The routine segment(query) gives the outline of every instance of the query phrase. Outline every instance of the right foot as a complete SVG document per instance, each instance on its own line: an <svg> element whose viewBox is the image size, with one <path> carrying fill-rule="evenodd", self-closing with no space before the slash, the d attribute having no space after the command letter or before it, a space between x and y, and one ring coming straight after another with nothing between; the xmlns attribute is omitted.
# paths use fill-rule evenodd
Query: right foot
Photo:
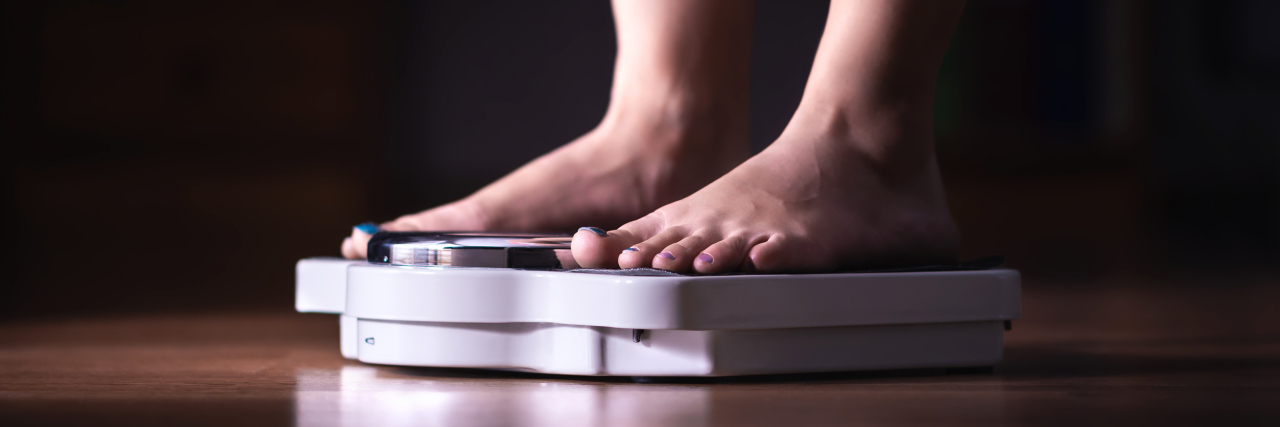
<svg viewBox="0 0 1280 427"><path fill-rule="evenodd" d="M422 212L403 216L378 228L389 231L572 231L583 225L615 227L692 193L735 167L750 155L745 117L722 119L723 115L705 114L683 106L662 105L652 108L633 108L610 112L600 126L576 140L531 162L464 199ZM364 258L369 235L357 228L342 244L342 254L348 258Z"/></svg>
<svg viewBox="0 0 1280 427"><path fill-rule="evenodd" d="M620 0L614 1L618 48L609 108L601 125L584 136L528 164L465 199L381 225L388 231L570 231L585 225L613 228L694 192L744 161L750 154L747 131L749 82L748 78L752 11L751 3L738 1ZM343 244L343 254L350 258L364 258L369 235L357 229Z"/></svg>

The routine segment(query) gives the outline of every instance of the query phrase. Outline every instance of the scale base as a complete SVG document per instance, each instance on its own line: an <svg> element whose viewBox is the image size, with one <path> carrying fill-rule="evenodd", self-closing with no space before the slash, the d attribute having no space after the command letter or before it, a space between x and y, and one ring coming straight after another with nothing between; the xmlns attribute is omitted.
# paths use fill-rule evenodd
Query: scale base
<svg viewBox="0 0 1280 427"><path fill-rule="evenodd" d="M935 368L988 367L1000 362L1006 322L1019 317L1020 275L1011 270L795 275L677 276L658 277L491 268L391 266L332 259L307 259L298 263L297 311L339 314L342 356L370 364L456 368L472 368L583 376L706 377Z"/></svg>
<svg viewBox="0 0 1280 427"><path fill-rule="evenodd" d="M598 376L726 376L897 369L991 366L1001 360L1003 326L1001 321L897 325L702 331L676 330L642 330L636 343L636 330L616 328L538 323L462 323L383 321L341 316L343 357L367 363L390 365L492 369L555 374Z"/></svg>

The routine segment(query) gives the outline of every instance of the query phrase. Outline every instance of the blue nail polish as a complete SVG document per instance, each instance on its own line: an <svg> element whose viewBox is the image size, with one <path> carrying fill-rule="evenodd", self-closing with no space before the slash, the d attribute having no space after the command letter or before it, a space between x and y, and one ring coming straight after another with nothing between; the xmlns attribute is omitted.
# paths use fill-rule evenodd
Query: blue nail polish
<svg viewBox="0 0 1280 427"><path fill-rule="evenodd" d="M660 258L662 258L670 260L674 260L676 258L675 257L672 253L668 252L663 252L657 255Z"/></svg>
<svg viewBox="0 0 1280 427"><path fill-rule="evenodd" d="M579 231L583 230L587 230L592 232L596 234L601 237L607 237L607 233L603 230L599 228L595 227L580 227Z"/></svg>
<svg viewBox="0 0 1280 427"><path fill-rule="evenodd" d="M354 226L354 228L366 234L376 234L379 230L378 226L370 222L367 222Z"/></svg>
<svg viewBox="0 0 1280 427"><path fill-rule="evenodd" d="M639 249L633 247L629 247L623 250L624 252L628 252L639 251Z"/></svg>

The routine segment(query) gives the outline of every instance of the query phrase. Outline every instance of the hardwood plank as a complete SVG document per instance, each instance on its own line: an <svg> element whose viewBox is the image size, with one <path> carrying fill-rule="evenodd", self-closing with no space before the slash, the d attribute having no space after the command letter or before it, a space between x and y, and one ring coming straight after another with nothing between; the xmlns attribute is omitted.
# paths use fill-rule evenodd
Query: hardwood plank
<svg viewBox="0 0 1280 427"><path fill-rule="evenodd" d="M5 425L230 425L368 425L391 424L454 425L653 425L944 424L979 425L1005 424L1280 425L1280 290L1266 279L1220 286L1161 285L1119 281L1073 286L1029 285L1024 293L1024 316L1007 335L1006 360L991 373L947 373L941 370L779 376L637 383L625 378L589 379L469 370L382 367L344 361L337 352L337 322L334 316L286 313L226 313L70 319L0 324L0 417Z"/></svg>

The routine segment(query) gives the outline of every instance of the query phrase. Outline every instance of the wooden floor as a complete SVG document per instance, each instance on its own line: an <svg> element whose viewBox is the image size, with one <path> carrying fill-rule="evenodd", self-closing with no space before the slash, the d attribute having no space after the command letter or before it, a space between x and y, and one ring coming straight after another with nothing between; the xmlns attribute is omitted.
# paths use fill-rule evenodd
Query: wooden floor
<svg viewBox="0 0 1280 427"><path fill-rule="evenodd" d="M1280 425L1280 288L1274 280L1192 281L1182 284L1116 280L1086 284L1026 285L1022 317L1006 335L1006 360L991 373L952 373L925 371L737 379L714 382L646 383L453 370L376 367L342 360L337 351L337 322L334 316L281 313L247 313L99 318L0 324L0 425L561 425L839 425L859 423L883 425L954 425Z"/></svg>

